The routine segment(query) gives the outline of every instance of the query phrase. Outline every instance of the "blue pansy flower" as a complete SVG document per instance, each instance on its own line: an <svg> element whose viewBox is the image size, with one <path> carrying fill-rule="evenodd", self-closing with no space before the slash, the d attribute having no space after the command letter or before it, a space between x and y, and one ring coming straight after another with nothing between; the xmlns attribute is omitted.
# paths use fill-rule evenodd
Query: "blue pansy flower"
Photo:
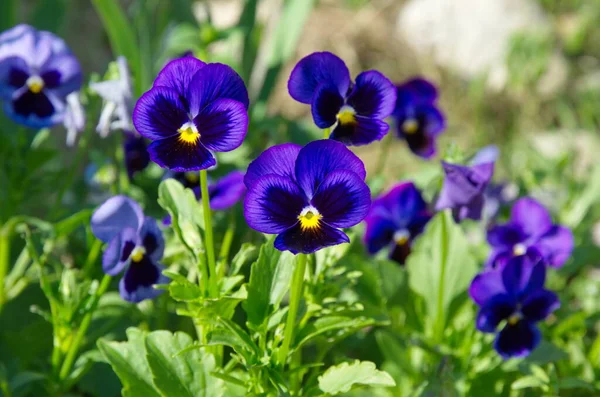
<svg viewBox="0 0 600 397"><path fill-rule="evenodd" d="M543 320L559 307L560 303L556 294L544 288L546 268L542 262L533 262L523 255L509 260L502 269L489 270L476 276L472 282L469 291L470 296L480 307L477 317L476 326L478 330L488 333L497 333L493 348L504 358L522 357L527 355L536 348L541 338L536 323ZM497 331L500 326L501 330Z"/></svg>
<svg viewBox="0 0 600 397"><path fill-rule="evenodd" d="M475 220L481 220L485 202L485 193L489 183L493 177L495 161L497 157L497 149L494 145L481 150L471 161L469 165L464 165L454 164L442 161L442 165L445 175L443 186L436 205L436 210L451 208L455 221L459 222L467 218Z"/></svg>
<svg viewBox="0 0 600 397"><path fill-rule="evenodd" d="M248 122L247 110L249 103L247 90L241 77L229 66L217 63L207 64L193 57L184 57L169 62L158 75L152 88L139 99L135 107L133 115L134 126L140 134L152 141L148 148L151 160L162 167L181 172L206 169L216 164L215 158L211 152L225 152L233 150L240 146L247 132Z"/></svg>
<svg viewBox="0 0 600 397"><path fill-rule="evenodd" d="M32 128L43 128L52 126L63 121L67 108L66 99L68 95L80 89L82 82L82 75L79 63L64 41L52 33L44 31L38 31L29 25L19 25L0 34L0 97L4 102L4 111L10 118L16 122Z"/></svg>
<svg viewBox="0 0 600 397"><path fill-rule="evenodd" d="M347 228L356 225L364 219L371 203L369 189L365 182L366 172L362 161L341 143L329 140L319 140L310 143L303 147L293 144L284 144L271 147L265 151L249 165L244 181L248 190L244 204L244 214L249 226L262 233L277 234L274 244L278 250L288 250L293 253L311 253L328 246L349 242L349 237L339 228Z"/></svg>
<svg viewBox="0 0 600 397"><path fill-rule="evenodd" d="M445 130L445 117L436 104L438 96L438 92L434 85L422 78L415 78L397 86L397 100L393 116L396 126L398 137L405 140L413 153L426 159L433 157L436 153L436 139Z"/></svg>
<svg viewBox="0 0 600 397"><path fill-rule="evenodd" d="M299 102L311 105L311 111L315 124L322 129L328 128L332 130L329 138L339 141L347 145L364 145L383 138L390 128L384 120L393 112L396 99L395 87L392 82L379 72L374 70L362 72L356 77L356 81L352 82L349 71L344 62L337 56L329 52L318 52L307 56L299 61L291 73L288 83L288 89L291 96Z"/></svg>
<svg viewBox="0 0 600 397"><path fill-rule="evenodd" d="M99 239L108 244L103 256L103 270L106 274L114 276L124 271L124 275L120 281L119 286L120 295L126 300L132 302L138 302L158 296L162 291L154 289L153 285L166 283L170 280L161 273L164 268L158 261L162 258L164 250L164 240L161 231L153 218L145 216L139 205L133 200L125 196L120 195L112 197L95 210L91 219L91 226L93 234Z"/></svg>
<svg viewBox="0 0 600 397"><path fill-rule="evenodd" d="M123 131L124 137L123 143L125 162L127 173L130 179L133 178L134 174L143 170L148 166L150 159L145 138L134 132L125 130Z"/></svg>
<svg viewBox="0 0 600 397"><path fill-rule="evenodd" d="M541 203L530 197L525 197L516 201L511 210L510 220L505 224L494 226L488 231L487 239L492 248L488 262L489 267L503 266L511 257L524 255L533 260L540 259L548 266L559 267L563 265L571 255L574 245L573 235L570 229L561 225L553 224L551 216Z"/></svg>
<svg viewBox="0 0 600 397"><path fill-rule="evenodd" d="M411 247L414 240L423 230L425 226L432 216L419 191L412 182L399 183L374 201L365 220L366 226L366 231L363 239L369 254L374 254L385 248L388 248L389 258L403 265L411 251Z"/></svg>

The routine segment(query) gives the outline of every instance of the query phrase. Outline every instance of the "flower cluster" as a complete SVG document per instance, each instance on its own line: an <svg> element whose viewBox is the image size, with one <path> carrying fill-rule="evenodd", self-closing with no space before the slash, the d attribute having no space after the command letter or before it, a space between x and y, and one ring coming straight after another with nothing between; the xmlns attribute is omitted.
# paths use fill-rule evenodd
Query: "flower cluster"
<svg viewBox="0 0 600 397"><path fill-rule="evenodd" d="M157 262L162 258L164 249L164 239L155 219L145 216L138 203L125 196L114 196L101 205L93 214L91 220L92 233L100 240L108 244L103 256L102 263L104 272L109 275L114 276L124 271L125 273L119 284L119 290L123 299L132 302L138 302L155 297L162 292L153 288L154 284L165 284L169 280L161 273L164 267Z"/></svg>
<svg viewBox="0 0 600 397"><path fill-rule="evenodd" d="M50 127L62 122L75 126L81 126L82 113L74 102L70 105L77 113L67 117L69 105L67 97L80 89L82 82L81 68L78 61L62 39L49 32L39 31L28 25L19 25L0 34L0 98L4 103L4 112L15 122L33 128L41 128Z"/></svg>

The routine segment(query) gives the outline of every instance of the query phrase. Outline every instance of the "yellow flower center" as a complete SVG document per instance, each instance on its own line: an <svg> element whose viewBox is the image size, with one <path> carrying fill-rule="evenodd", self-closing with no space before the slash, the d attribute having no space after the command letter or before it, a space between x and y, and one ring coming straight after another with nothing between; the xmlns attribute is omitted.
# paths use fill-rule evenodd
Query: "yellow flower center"
<svg viewBox="0 0 600 397"><path fill-rule="evenodd" d="M199 178L199 176L197 172L187 172L185 175L186 180L191 184L198 184Z"/></svg>
<svg viewBox="0 0 600 397"><path fill-rule="evenodd" d="M137 263L141 261L146 253L146 251L144 247L140 246L136 246L132 252L131 251L130 257L132 261Z"/></svg>
<svg viewBox="0 0 600 397"><path fill-rule="evenodd" d="M513 255L515 256L519 256L523 255L527 252L527 248L524 244L518 243L520 244L516 244L513 248Z"/></svg>
<svg viewBox="0 0 600 397"><path fill-rule="evenodd" d="M187 144L194 144L199 140L200 135L195 125L191 122L187 122L178 130L179 134L179 140Z"/></svg>
<svg viewBox="0 0 600 397"><path fill-rule="evenodd" d="M521 318L522 317L518 314L514 314L510 316L508 320L507 319L508 324L513 326L517 324Z"/></svg>
<svg viewBox="0 0 600 397"><path fill-rule="evenodd" d="M419 127L419 124L417 120L412 118L404 121L402 125L402 129L404 133L409 135L413 134L417 132Z"/></svg>
<svg viewBox="0 0 600 397"><path fill-rule="evenodd" d="M343 125L354 124L357 122L355 116L356 112L355 111L352 107L348 106L343 106L340 110L340 111L336 116L337 119L339 123Z"/></svg>
<svg viewBox="0 0 600 397"><path fill-rule="evenodd" d="M409 241L410 237L410 233L407 229L402 229L395 232L393 238L395 243L399 246L405 245Z"/></svg>
<svg viewBox="0 0 600 397"><path fill-rule="evenodd" d="M315 207L311 206L304 208L298 217L300 224L301 230L305 231L306 230L311 230L319 228L320 222L322 216Z"/></svg>
<svg viewBox="0 0 600 397"><path fill-rule="evenodd" d="M31 76L27 79L26 84L28 87L29 91L35 94L37 94L42 91L44 87L44 83L43 79L39 76L34 75L32 76Z"/></svg>

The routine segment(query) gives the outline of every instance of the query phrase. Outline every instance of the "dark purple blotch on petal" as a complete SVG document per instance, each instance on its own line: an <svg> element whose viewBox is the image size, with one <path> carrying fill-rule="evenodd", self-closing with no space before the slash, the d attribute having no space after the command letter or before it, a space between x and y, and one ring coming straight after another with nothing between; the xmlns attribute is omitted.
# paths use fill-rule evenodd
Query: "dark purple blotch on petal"
<svg viewBox="0 0 600 397"><path fill-rule="evenodd" d="M129 178L131 179L136 173L144 170L148 165L150 161L146 142L144 138L132 132L124 131L125 136L123 145L125 157L125 164Z"/></svg>

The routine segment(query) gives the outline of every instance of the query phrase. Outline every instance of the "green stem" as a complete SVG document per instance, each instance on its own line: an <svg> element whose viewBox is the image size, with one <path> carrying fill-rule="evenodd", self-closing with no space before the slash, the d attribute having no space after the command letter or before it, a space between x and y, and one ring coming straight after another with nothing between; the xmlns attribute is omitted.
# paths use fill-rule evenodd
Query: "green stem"
<svg viewBox="0 0 600 397"><path fill-rule="evenodd" d="M12 233L12 226L8 224L1 228L0 229L0 312L1 314L6 298L5 283L5 279L8 271L10 256L10 237Z"/></svg>
<svg viewBox="0 0 600 397"><path fill-rule="evenodd" d="M63 382L69 375L83 339L90 325L92 318L94 312L102 295L106 292L110 284L111 276L105 274L96 292L93 297L89 310L85 315L71 344L60 371L59 378Z"/></svg>
<svg viewBox="0 0 600 397"><path fill-rule="evenodd" d="M229 218L229 223L228 228L223 238L222 246L219 255L219 261L222 262L218 269L219 273L219 279L223 279L225 272L225 265L227 262L231 246L235 232L236 227L235 220L235 213L231 211Z"/></svg>
<svg viewBox="0 0 600 397"><path fill-rule="evenodd" d="M303 286L307 257L303 254L298 254L296 265L291 282L291 292L290 301L285 328L283 342L279 352L279 363L284 367L288 354L293 338L295 323L300 302L303 292Z"/></svg>
<svg viewBox="0 0 600 397"><path fill-rule="evenodd" d="M213 236L212 217L210 206L210 200L208 190L208 185L207 170L200 170L200 178L201 196L204 215L205 237L205 245L207 256L208 267L210 272L209 287L210 296L217 296L218 276L216 270L216 265Z"/></svg>
<svg viewBox="0 0 600 397"><path fill-rule="evenodd" d="M323 131L323 139L328 139L330 135L331 130L329 129L331 128L325 128Z"/></svg>
<svg viewBox="0 0 600 397"><path fill-rule="evenodd" d="M385 137L381 143L381 149L377 164L373 175L376 176L380 175L384 171L386 162L389 155L392 144L391 139L393 134L388 133Z"/></svg>
<svg viewBox="0 0 600 397"><path fill-rule="evenodd" d="M438 342L441 342L443 338L445 318L445 311L443 307L444 301L445 278L448 250L448 240L449 236L448 231L449 226L448 222L451 222L449 210L444 210L442 219L443 223L442 233L441 250L442 265L441 266L440 279L438 287L437 315L435 329L435 337Z"/></svg>
<svg viewBox="0 0 600 397"><path fill-rule="evenodd" d="M96 239L93 244L89 252L83 267L83 273L88 276L91 275L93 268L94 264L95 264L103 244L101 240Z"/></svg>

